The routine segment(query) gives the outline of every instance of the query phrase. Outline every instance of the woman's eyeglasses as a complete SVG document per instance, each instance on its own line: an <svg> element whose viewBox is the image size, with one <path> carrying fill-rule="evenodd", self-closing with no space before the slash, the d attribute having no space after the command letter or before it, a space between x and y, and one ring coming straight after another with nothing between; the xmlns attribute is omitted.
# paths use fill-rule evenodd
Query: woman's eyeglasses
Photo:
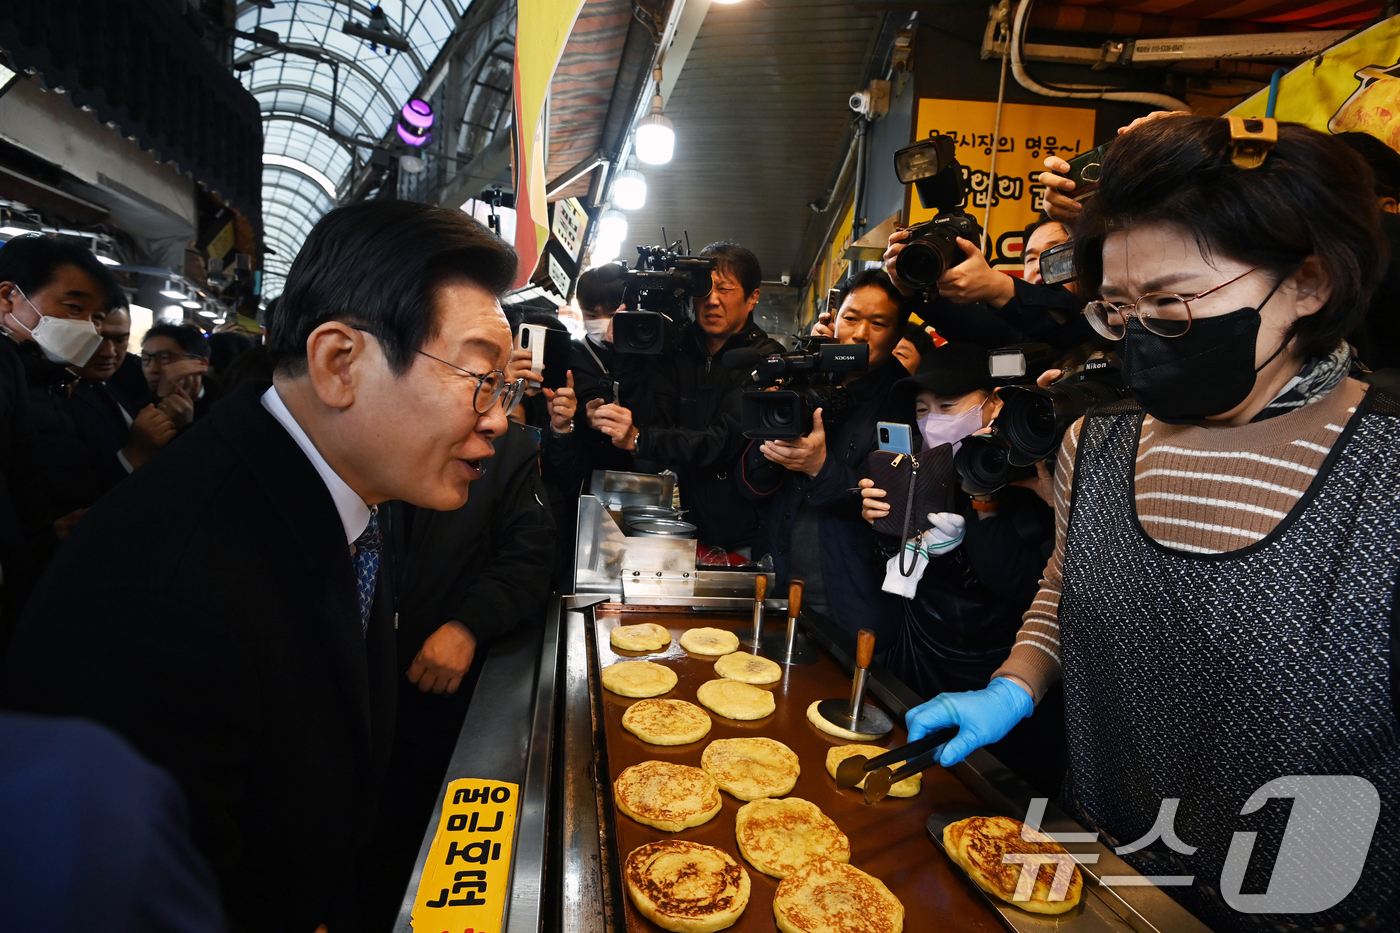
<svg viewBox="0 0 1400 933"><path fill-rule="evenodd" d="M1145 329L1154 334L1165 337L1180 337L1189 330L1192 318L1190 302L1199 300L1241 279L1260 268L1255 267L1219 285L1198 294L1187 296L1166 292L1154 292L1142 295L1133 304L1122 304L1101 300L1088 302L1083 312L1097 333L1110 340L1121 340L1125 337L1127 318L1136 317Z"/></svg>

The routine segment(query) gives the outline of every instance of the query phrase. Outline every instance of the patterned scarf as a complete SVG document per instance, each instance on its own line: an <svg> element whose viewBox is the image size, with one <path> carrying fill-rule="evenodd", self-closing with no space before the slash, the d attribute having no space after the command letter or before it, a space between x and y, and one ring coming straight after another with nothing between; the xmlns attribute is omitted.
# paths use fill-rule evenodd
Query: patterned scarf
<svg viewBox="0 0 1400 933"><path fill-rule="evenodd" d="M1297 375L1287 383L1281 392L1252 421L1257 422L1281 415L1321 400L1348 375L1351 361L1351 347L1343 342L1328 355L1315 358L1306 363Z"/></svg>

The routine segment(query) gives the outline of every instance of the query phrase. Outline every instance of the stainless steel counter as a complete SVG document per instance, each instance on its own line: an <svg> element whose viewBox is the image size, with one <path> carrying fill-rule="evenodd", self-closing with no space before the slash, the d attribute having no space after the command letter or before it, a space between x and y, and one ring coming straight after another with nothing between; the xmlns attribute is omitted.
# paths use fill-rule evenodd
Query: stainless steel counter
<svg viewBox="0 0 1400 933"><path fill-rule="evenodd" d="M409 933L415 896L429 849L441 816L441 802L449 783L460 778L479 778L517 783L521 788L511 874L511 885L502 930L508 933L534 933L554 927L548 916L548 897L545 889L548 825L551 812L551 786L555 763L556 689L560 655L560 615L557 598L552 600L545 625L492 645L475 688L471 704L424 837L413 873L394 926L394 933Z"/></svg>

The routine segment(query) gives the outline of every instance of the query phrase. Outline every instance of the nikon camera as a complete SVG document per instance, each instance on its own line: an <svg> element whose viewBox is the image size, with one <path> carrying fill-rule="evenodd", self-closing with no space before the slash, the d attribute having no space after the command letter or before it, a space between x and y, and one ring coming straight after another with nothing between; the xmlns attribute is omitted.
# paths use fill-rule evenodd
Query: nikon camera
<svg viewBox="0 0 1400 933"><path fill-rule="evenodd" d="M1004 403L990 434L965 437L953 461L965 491L974 494L990 494L1016 480L1036 476L1035 463L1053 457L1066 430L1092 407L1121 400L1128 394L1120 372L1103 356L1087 360L1081 371L1045 388L1033 385L1013 385L999 388Z"/></svg>

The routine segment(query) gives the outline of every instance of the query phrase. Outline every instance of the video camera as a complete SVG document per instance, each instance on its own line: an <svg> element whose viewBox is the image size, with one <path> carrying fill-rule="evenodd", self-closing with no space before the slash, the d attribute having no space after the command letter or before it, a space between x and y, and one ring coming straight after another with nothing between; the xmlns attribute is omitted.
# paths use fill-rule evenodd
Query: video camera
<svg viewBox="0 0 1400 933"><path fill-rule="evenodd" d="M744 391L741 400L741 427L745 438L762 440L795 439L812 431L814 410L822 408L824 424L836 422L851 404L849 392L829 376L851 372L864 372L869 366L869 345L829 343L818 337L806 337L794 353L765 355L754 349L743 348L730 351L723 357L723 365L730 370L752 369L757 384Z"/></svg>
<svg viewBox="0 0 1400 933"><path fill-rule="evenodd" d="M1128 393L1120 372L1107 357L1099 356L1086 361L1082 370L1044 389L1035 385L1011 385L998 389L1004 404L993 425L992 434L965 437L953 461L966 492L980 495L994 493L1013 481L1036 476L1035 463L1052 457L1058 449L1065 430L1092 407L1126 398Z"/></svg>
<svg viewBox="0 0 1400 933"><path fill-rule="evenodd" d="M940 211L933 219L909 228L909 237L895 261L895 270L900 280L917 291L932 288L948 268L962 262L966 257L956 241L959 236L975 243L981 243L982 231L977 221L962 209L966 194L961 165L954 157L956 143L952 136L938 135L899 150L894 157L896 174L901 184L913 184L925 209L935 209Z"/></svg>
<svg viewBox="0 0 1400 933"><path fill-rule="evenodd" d="M667 325L686 320L690 317L692 300L706 297L712 289L711 272L716 264L714 258L691 256L680 252L682 242L678 240L668 246L637 247L639 255L634 268L630 269L622 262L610 263L598 268L600 282L624 281L623 304L629 309L614 315L612 322L614 347L618 352L641 354L661 354L666 347L670 330Z"/></svg>

